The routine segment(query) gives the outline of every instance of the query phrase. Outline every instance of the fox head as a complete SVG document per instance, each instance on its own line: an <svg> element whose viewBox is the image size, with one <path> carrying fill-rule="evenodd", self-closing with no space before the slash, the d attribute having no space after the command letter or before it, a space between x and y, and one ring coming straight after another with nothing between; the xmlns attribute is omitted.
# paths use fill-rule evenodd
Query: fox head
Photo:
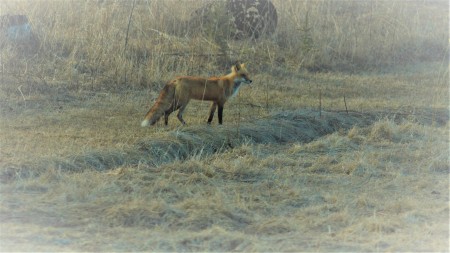
<svg viewBox="0 0 450 253"><path fill-rule="evenodd" d="M233 76L234 76L234 82L238 84L244 83L247 84L251 84L252 82L253 81L249 78L247 68L246 70L245 64L241 64L237 63L231 68Z"/></svg>

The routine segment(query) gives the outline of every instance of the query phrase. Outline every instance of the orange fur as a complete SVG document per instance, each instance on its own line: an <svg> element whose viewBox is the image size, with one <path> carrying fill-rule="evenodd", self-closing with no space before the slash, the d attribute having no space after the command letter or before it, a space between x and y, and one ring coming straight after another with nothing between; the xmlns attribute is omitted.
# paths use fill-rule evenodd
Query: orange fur
<svg viewBox="0 0 450 253"><path fill-rule="evenodd" d="M253 81L248 78L248 73L244 64L237 64L231 68L231 73L221 77L215 77L207 78L186 76L184 77L178 77L167 83L161 92L157 100L145 116L140 126L147 126L155 124L164 114L166 126L168 123L168 117L174 111L179 110L177 116L181 123L186 124L182 117L184 110L191 99L212 101L208 123L211 123L214 113L218 106L218 116L219 124L222 124L223 107L226 101L237 93L242 84L249 84Z"/></svg>

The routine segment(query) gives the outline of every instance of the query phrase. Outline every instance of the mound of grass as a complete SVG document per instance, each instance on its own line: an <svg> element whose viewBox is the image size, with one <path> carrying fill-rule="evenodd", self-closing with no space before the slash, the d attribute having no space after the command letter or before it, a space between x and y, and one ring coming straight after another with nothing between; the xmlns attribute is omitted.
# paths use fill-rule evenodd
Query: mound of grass
<svg viewBox="0 0 450 253"><path fill-rule="evenodd" d="M252 123L246 122L239 125L211 127L203 125L199 126L185 127L163 133L159 133L157 137L148 137L140 140L132 146L121 149L89 151L82 154L63 158L38 160L31 164L24 164L8 165L3 168L1 176L2 181L9 181L13 179L37 175L49 169L72 172L78 172L86 170L95 170L100 171L109 170L125 166L131 166L143 164L150 166L155 166L179 160L184 160L192 156L204 157L236 147L246 143L253 144L279 144L296 142L307 143L326 135L339 131L346 131L358 126L366 126L376 122L380 115L374 114L327 112L323 112L320 118L317 112L307 110L300 110L278 113L266 118L258 120ZM371 140L385 139L390 140L399 138L386 123L376 123L367 137ZM356 130L351 130L349 135L354 136ZM401 117L397 115L396 119L400 121ZM353 136L357 139L361 137Z"/></svg>
<svg viewBox="0 0 450 253"><path fill-rule="evenodd" d="M309 142L293 142L257 144L263 138L249 139L241 145L208 155L197 154L169 162L168 160L156 165L141 163L125 165L106 172L88 169L75 173L58 170L48 170L36 177L25 178L2 186L0 217L12 232L0 234L4 249L25 249L32 245L39 249L71 250L184 251L272 251L316 250L369 251L375 249L390 251L444 251L448 249L448 139L441 136L448 135L448 125L438 127L406 121L398 122L388 119L376 119L344 131L338 131L320 136ZM176 131L170 131L165 138L136 144L135 149L144 146L160 148L176 141ZM306 117L307 112L291 112L290 116L274 115L278 120ZM178 131L190 136L204 128L190 127ZM140 155L151 157L151 147ZM227 127L215 129L224 133ZM327 112L323 119L315 120L326 122Z"/></svg>

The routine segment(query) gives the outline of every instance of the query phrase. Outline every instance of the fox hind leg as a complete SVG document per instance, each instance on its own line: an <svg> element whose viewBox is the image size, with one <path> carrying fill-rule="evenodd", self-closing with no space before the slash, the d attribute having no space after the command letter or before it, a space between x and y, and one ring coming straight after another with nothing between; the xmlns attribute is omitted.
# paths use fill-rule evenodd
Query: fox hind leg
<svg viewBox="0 0 450 253"><path fill-rule="evenodd" d="M181 105L176 109L180 108L179 109L177 116L177 117L182 124L185 125L186 123L183 118L182 116L183 116L184 111L186 108L189 101L185 102L187 103L181 103Z"/></svg>
<svg viewBox="0 0 450 253"><path fill-rule="evenodd" d="M174 102L164 113L164 122L167 127L168 123L168 119L170 114L176 110L175 108L174 110Z"/></svg>
<svg viewBox="0 0 450 253"><path fill-rule="evenodd" d="M168 123L168 119L171 113L179 109L180 109L181 105L176 101L174 101L169 108L170 109L167 109L164 113L164 118L165 124L167 127Z"/></svg>
<svg viewBox="0 0 450 253"><path fill-rule="evenodd" d="M164 112L164 121L166 127L168 124L168 120L169 116L173 111L173 105L171 105L169 109Z"/></svg>

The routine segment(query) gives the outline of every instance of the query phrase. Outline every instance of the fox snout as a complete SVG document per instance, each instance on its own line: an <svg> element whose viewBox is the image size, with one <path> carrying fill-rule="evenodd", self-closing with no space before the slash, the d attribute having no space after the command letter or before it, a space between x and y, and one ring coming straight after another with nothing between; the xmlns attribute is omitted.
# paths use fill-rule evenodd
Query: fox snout
<svg viewBox="0 0 450 253"><path fill-rule="evenodd" d="M245 77L242 77L234 80L236 84L237 83L241 83L250 84L252 83L252 80Z"/></svg>

